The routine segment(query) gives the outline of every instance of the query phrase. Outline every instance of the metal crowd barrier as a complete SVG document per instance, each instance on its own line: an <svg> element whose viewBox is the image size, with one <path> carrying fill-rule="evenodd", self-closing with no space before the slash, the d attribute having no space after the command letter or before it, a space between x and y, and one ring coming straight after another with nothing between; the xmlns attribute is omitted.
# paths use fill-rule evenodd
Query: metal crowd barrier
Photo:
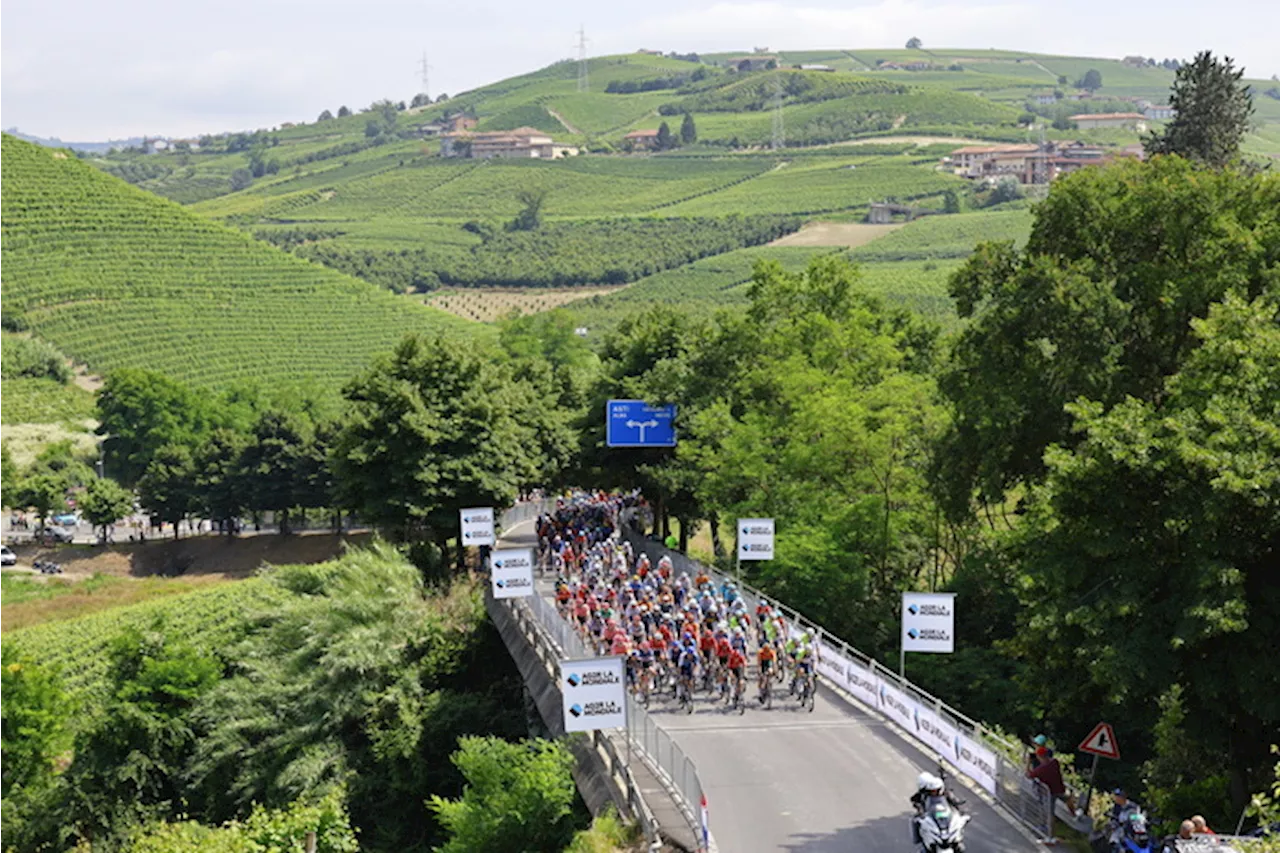
<svg viewBox="0 0 1280 853"><path fill-rule="evenodd" d="M1024 777L1020 747L1000 737L846 643L777 600L741 582L736 583L752 614L762 596L784 617L794 637L809 631L817 640L817 672L824 681L850 695L883 718L891 722L925 750L939 756L1005 807L1010 814L1042 838L1053 838L1054 800L1044 783ZM644 551L655 565L662 556L670 557L675 575L686 572L692 577L704 571L718 586L731 577L639 534L630 523L634 511L624 515L621 534L637 554Z"/></svg>
<svg viewBox="0 0 1280 853"><path fill-rule="evenodd" d="M626 741L672 794L695 838L702 839L700 808L703 791L694 763L628 691ZM527 598L506 600L517 617L531 619L554 647L557 660L591 657L596 656L568 621L561 617L554 605L539 593ZM627 784L626 796L650 843L658 839L657 825L629 770L618 758L617 747L605 733L592 732L593 745L609 754L612 768L622 766ZM544 513L555 501L544 501L520 503L501 516L501 529L508 530L519 523Z"/></svg>

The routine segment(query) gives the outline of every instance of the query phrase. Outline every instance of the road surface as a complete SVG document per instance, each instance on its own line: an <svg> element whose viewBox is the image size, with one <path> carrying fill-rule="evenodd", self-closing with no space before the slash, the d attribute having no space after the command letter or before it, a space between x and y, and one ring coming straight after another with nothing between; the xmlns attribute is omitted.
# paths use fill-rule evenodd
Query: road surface
<svg viewBox="0 0 1280 853"><path fill-rule="evenodd" d="M899 736L880 720L822 687L813 712L799 710L793 700L775 697L773 709L749 707L745 714L728 713L700 692L692 714L681 713L672 705L655 700L649 712L695 763L709 806L711 830L720 853L912 853L909 821L912 811L909 802L917 775L924 770L936 771L936 761ZM956 786L957 795L968 800L966 808L974 817L965 834L969 853L1026 853L1039 849L990 806L961 786ZM511 545L536 546L530 522L515 526L503 539Z"/></svg>

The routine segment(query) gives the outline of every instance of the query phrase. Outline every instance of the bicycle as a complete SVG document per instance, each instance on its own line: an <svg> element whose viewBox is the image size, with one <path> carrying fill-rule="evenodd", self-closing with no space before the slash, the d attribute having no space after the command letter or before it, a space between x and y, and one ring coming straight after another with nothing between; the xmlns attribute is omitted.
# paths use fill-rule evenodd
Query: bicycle
<svg viewBox="0 0 1280 853"><path fill-rule="evenodd" d="M688 715L693 713L692 678L682 676L678 681L677 686L677 698L680 708L684 710Z"/></svg>
<svg viewBox="0 0 1280 853"><path fill-rule="evenodd" d="M759 690L758 701L765 709L772 709L772 683L774 679L774 674L770 672L762 675L759 685Z"/></svg>
<svg viewBox="0 0 1280 853"><path fill-rule="evenodd" d="M816 687L812 673L802 673L799 677L798 690L799 708L803 709L807 702L809 712L812 713L815 706L815 699Z"/></svg>
<svg viewBox="0 0 1280 853"><path fill-rule="evenodd" d="M742 698L745 691L744 683L744 679L740 674L734 677L735 682L733 691L731 708L736 709L740 716L745 713L746 708Z"/></svg>

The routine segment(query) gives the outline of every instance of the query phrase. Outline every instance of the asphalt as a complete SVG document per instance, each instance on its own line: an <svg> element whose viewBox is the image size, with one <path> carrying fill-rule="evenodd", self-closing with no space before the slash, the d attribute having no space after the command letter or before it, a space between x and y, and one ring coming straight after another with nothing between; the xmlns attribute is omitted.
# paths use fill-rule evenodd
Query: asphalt
<svg viewBox="0 0 1280 853"><path fill-rule="evenodd" d="M655 700L649 712L694 762L707 799L711 831L720 853L912 853L909 799L919 772L937 770L937 763L873 715L824 687L820 690L812 712L777 694L771 710L752 706L741 716L699 694L692 715L680 711L670 704ZM1025 853L1039 848L985 801L961 788L956 788L973 819L966 830L966 848L971 853ZM534 545L530 528L522 523L503 538L509 544ZM754 702L754 685L748 691Z"/></svg>

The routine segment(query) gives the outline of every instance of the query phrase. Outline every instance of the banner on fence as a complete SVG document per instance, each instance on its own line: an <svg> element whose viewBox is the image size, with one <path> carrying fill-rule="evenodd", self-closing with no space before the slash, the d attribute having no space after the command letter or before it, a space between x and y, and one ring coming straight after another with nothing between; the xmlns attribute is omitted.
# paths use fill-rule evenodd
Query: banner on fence
<svg viewBox="0 0 1280 853"><path fill-rule="evenodd" d="M562 661L560 685L563 699L564 724L566 732L581 732L626 727L626 689L624 675L624 662L622 657L606 657Z"/></svg>
<svg viewBox="0 0 1280 853"><path fill-rule="evenodd" d="M495 544L494 525L494 510L490 508L468 508L460 510L461 544L465 546L491 546Z"/></svg>
<svg viewBox="0 0 1280 853"><path fill-rule="evenodd" d="M996 758L994 753L965 735L957 734L953 740L952 750L948 758L962 772L990 794L996 795Z"/></svg>
<svg viewBox="0 0 1280 853"><path fill-rule="evenodd" d="M490 558L492 592L495 599L502 599L533 596L534 592L533 571L534 561L532 549L499 549L492 552Z"/></svg>

